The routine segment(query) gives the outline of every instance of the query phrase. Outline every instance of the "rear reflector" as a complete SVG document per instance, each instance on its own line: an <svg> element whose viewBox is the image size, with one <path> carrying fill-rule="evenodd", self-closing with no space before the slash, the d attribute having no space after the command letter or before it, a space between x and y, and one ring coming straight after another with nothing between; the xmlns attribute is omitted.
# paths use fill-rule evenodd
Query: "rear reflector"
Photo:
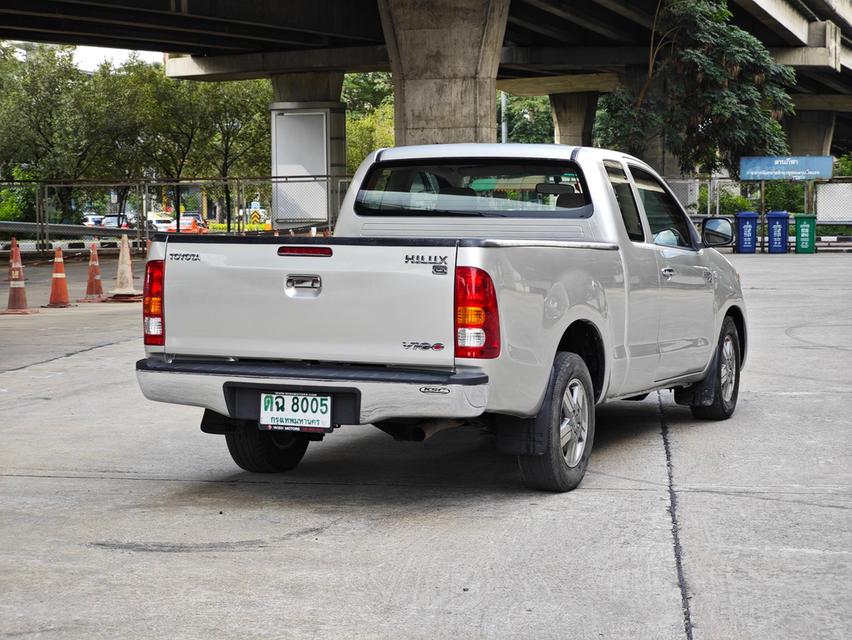
<svg viewBox="0 0 852 640"><path fill-rule="evenodd" d="M278 248L277 252L279 256L314 256L331 257L333 253L331 247L299 246L283 246Z"/></svg>
<svg viewBox="0 0 852 640"><path fill-rule="evenodd" d="M143 301L143 321L144 345L163 346L165 342L163 298L164 294L164 260L152 260L147 262L144 282Z"/></svg>
<svg viewBox="0 0 852 640"><path fill-rule="evenodd" d="M500 331L496 292L489 274L483 270L473 267L457 267L455 289L455 331L456 339L455 358L474 358L487 359L499 357L500 352Z"/></svg>

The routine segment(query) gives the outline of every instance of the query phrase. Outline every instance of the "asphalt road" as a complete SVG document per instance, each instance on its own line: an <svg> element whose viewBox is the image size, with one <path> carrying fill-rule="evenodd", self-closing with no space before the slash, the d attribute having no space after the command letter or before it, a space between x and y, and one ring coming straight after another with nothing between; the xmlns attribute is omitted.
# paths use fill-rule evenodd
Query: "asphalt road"
<svg viewBox="0 0 852 640"><path fill-rule="evenodd" d="M0 637L77 638L153 637L520 638L777 639L847 638L852 624L852 366L852 263L847 255L809 256L733 256L742 276L750 315L751 345L736 415L729 422L698 422L667 393L599 409L597 440L588 475L579 489L566 495L537 494L523 489L514 459L495 453L489 436L466 428L442 432L426 443L398 443L371 427L344 427L321 444L312 444L301 466L289 474L272 477L244 473L232 464L222 438L198 431L200 410L147 402L136 387L132 364L141 354L138 306L83 305L26 318L0 317L0 509Z"/></svg>

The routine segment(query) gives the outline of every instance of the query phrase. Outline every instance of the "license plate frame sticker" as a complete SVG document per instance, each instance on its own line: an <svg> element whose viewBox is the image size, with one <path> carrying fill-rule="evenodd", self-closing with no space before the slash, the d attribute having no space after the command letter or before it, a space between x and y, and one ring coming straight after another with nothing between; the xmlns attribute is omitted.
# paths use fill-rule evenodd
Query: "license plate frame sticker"
<svg viewBox="0 0 852 640"><path fill-rule="evenodd" d="M331 422L332 396L322 394L282 392L260 393L260 412L259 427L263 430L297 431L314 432L330 432L334 429Z"/></svg>

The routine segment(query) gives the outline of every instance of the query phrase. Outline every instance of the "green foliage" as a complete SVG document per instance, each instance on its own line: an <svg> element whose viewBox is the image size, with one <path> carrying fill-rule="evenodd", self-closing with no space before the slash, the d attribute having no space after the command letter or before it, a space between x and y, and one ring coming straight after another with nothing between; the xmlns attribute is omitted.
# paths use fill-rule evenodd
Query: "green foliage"
<svg viewBox="0 0 852 640"><path fill-rule="evenodd" d="M852 151L838 158L834 166L833 176L852 176Z"/></svg>
<svg viewBox="0 0 852 640"><path fill-rule="evenodd" d="M744 155L776 155L787 153L786 139L779 120L794 111L787 90L794 85L795 79L792 69L775 63L766 47L757 38L730 23L731 15L724 0L662 0L652 38L647 81L622 95L617 92L602 101L607 117L598 132L602 144L642 154L644 138L663 134L667 147L679 158L683 172L712 172L724 166L732 176L738 176L739 158Z"/></svg>
<svg viewBox="0 0 852 640"><path fill-rule="evenodd" d="M507 94L508 141L519 143L552 143L554 139L554 130L549 100L546 96L532 97L516 96ZM498 131L502 120L502 113L501 106L498 99L497 115Z"/></svg>
<svg viewBox="0 0 852 640"><path fill-rule="evenodd" d="M767 211L772 210L795 212L800 212L804 211L805 184L802 182L794 182L772 181L766 183L765 190L765 199Z"/></svg>
<svg viewBox="0 0 852 640"><path fill-rule="evenodd" d="M743 211L756 211L759 205L755 200L741 194L733 193L727 189L722 189L719 193L719 215L726 216L733 216L735 213ZM702 184L699 190L698 204L697 209L694 213L698 215L705 215L707 211L707 205L708 189L706 184ZM711 213L715 214L715 197L711 205Z"/></svg>
<svg viewBox="0 0 852 640"><path fill-rule="evenodd" d="M347 106L347 110L357 118L370 113L384 104L393 103L393 86L391 74L387 72L369 72L365 73L354 73L345 75L342 90L342 100Z"/></svg>
<svg viewBox="0 0 852 640"><path fill-rule="evenodd" d="M346 123L347 141L347 171L352 175L368 154L379 148L394 146L394 124L393 103L386 102L364 115L358 115L354 113L347 113Z"/></svg>
<svg viewBox="0 0 852 640"><path fill-rule="evenodd" d="M214 83L205 83L202 93L208 108L208 121L212 134L204 146L209 167L201 167L223 178L233 175L262 176L270 174L270 120L268 108L273 99L271 84L265 80L249 80Z"/></svg>

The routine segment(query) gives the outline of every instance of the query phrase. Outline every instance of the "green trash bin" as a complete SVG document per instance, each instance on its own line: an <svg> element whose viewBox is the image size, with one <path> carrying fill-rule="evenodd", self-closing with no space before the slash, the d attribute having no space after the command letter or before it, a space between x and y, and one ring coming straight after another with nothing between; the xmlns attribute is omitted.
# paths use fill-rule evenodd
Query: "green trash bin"
<svg viewBox="0 0 852 640"><path fill-rule="evenodd" d="M815 243L816 237L816 216L811 214L797 214L795 217L795 229L796 239L795 246L796 253L809 254L815 253L816 249Z"/></svg>

